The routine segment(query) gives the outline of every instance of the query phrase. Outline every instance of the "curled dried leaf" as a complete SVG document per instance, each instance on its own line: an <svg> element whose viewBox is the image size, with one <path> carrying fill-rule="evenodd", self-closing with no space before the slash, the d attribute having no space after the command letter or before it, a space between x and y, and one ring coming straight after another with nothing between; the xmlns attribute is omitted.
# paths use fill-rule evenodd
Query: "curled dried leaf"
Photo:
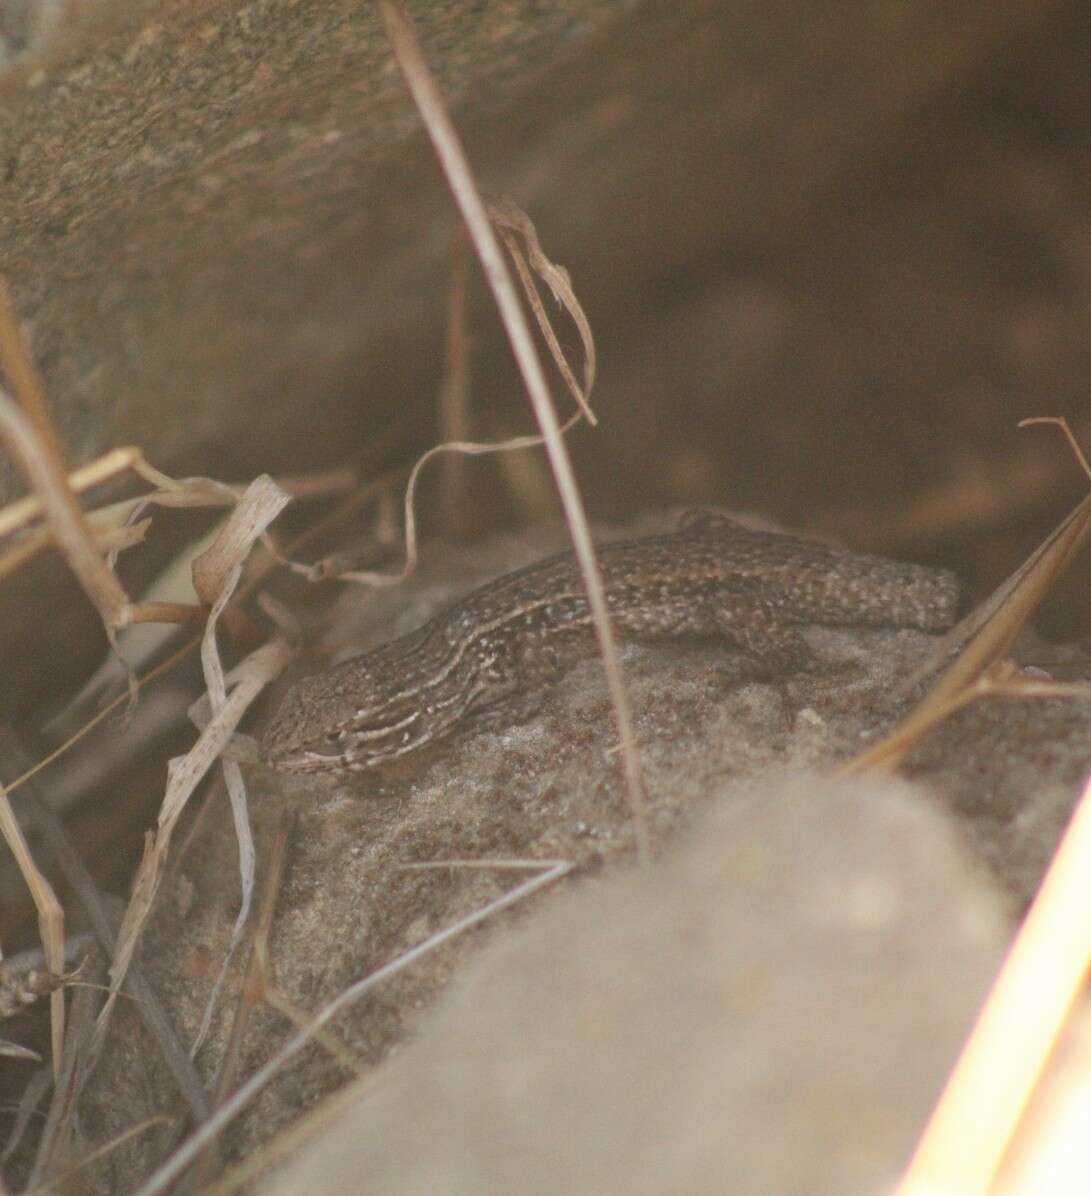
<svg viewBox="0 0 1091 1196"><path fill-rule="evenodd" d="M562 266L550 260L542 250L535 226L528 215L508 196L488 206L488 212L512 258L528 301L560 373L588 422L595 427L598 421L588 403L597 372L597 353L591 326L572 286L569 272ZM584 351L583 385L577 382L542 303L530 272L531 268L549 287L556 301L567 310L580 335Z"/></svg>

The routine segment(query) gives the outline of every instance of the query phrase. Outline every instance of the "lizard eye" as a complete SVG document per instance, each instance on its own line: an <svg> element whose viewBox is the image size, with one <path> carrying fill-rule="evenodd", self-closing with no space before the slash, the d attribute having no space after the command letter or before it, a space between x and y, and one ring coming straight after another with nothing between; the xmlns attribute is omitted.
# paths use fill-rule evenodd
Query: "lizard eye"
<svg viewBox="0 0 1091 1196"><path fill-rule="evenodd" d="M346 746L350 738L346 731L329 731L312 740L306 755L314 761L332 760L337 761L342 759L346 753Z"/></svg>

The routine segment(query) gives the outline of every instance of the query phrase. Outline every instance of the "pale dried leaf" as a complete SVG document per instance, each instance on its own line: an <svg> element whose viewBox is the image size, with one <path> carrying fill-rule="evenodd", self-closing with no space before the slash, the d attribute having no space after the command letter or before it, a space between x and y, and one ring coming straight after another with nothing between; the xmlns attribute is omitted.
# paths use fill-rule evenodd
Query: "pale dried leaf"
<svg viewBox="0 0 1091 1196"><path fill-rule="evenodd" d="M290 501L290 497L267 475L261 475L250 484L228 518L221 526L212 543L193 563L193 582L196 593L204 603L211 605L223 591L227 577L248 555L255 541Z"/></svg>
<svg viewBox="0 0 1091 1196"><path fill-rule="evenodd" d="M574 291L567 269L551 261L541 248L536 229L529 216L508 196L488 206L489 216L498 228L518 271L525 293L560 372L588 422L594 427L598 423L588 403L594 385L597 369L596 347L590 324ZM579 333L584 349L583 388L577 382L541 303L515 234L522 236L530 266L549 287L556 301L567 310Z"/></svg>
<svg viewBox="0 0 1091 1196"><path fill-rule="evenodd" d="M270 678L278 673L291 652L285 643L275 638L250 656L250 668L235 670L239 679L229 696L216 642L216 630L219 617L233 594L250 549L289 499L264 475L250 484L227 523L231 529L220 533L203 570L203 585L219 582L201 644L201 656L212 716L188 754L169 762L166 792L159 813L157 833L146 840L144 851L111 966L111 992L97 1024L101 1036L158 891L173 831L189 798L214 761L220 757L243 714ZM243 846L240 862L244 870L249 862L249 875L243 875L244 895L252 890L253 859ZM237 923L233 945L241 932L241 923ZM236 765L226 765L229 780Z"/></svg>
<svg viewBox="0 0 1091 1196"><path fill-rule="evenodd" d="M216 715L200 734L192 749L185 756L173 759L168 765L168 782L158 821L157 831L146 836L144 854L138 869L132 896L124 918L111 968L111 993L99 1018L100 1034L103 1030L159 887L173 831L188 799L208 770L221 754L242 717L269 680L278 675L293 652L283 640L273 639L247 657L248 668L236 670L239 680Z"/></svg>

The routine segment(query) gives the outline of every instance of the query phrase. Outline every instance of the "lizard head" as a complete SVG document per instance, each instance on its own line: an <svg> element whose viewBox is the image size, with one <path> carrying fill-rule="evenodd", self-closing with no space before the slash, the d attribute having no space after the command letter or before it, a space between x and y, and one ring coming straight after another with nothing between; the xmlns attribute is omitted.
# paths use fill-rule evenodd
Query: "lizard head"
<svg viewBox="0 0 1091 1196"><path fill-rule="evenodd" d="M331 672L303 679L289 690L263 738L262 755L268 764L279 771L297 773L362 771L374 768L405 755L445 734L455 723L463 706L457 702L433 701L438 696L405 685L401 676L381 666L370 667L359 657Z"/></svg>

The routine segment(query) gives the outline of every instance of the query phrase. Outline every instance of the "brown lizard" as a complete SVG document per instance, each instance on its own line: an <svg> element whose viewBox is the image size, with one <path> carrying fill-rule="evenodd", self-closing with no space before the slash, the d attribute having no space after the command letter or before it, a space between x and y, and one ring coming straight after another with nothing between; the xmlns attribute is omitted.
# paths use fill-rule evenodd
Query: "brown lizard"
<svg viewBox="0 0 1091 1196"><path fill-rule="evenodd" d="M500 577L479 588L408 635L297 683L288 693L263 739L264 756L273 767L290 772L342 772L368 769L413 752L472 722L476 726L523 722L541 705L543 687L596 647L582 576L572 555L565 552ZM939 632L954 623L962 588L951 572L842 550L789 535L753 530L717 513L699 511L673 533L601 545L597 550L613 626L619 636L646 641L689 636L719 636L767 664L786 672L806 668L813 656L797 628L813 625L915 628Z"/></svg>

